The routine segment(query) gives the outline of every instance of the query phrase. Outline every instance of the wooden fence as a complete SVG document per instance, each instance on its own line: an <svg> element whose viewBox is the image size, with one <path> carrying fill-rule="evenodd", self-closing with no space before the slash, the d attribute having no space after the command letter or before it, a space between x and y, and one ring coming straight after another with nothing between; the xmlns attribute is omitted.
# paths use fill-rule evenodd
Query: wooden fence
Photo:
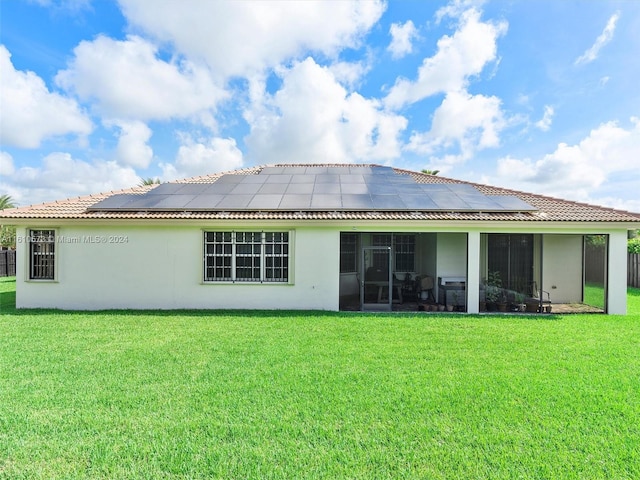
<svg viewBox="0 0 640 480"><path fill-rule="evenodd" d="M633 287L640 288L640 254L628 253L628 266L627 270L628 272L627 285Z"/></svg>
<svg viewBox="0 0 640 480"><path fill-rule="evenodd" d="M0 250L0 277L16 276L16 254L15 250Z"/></svg>
<svg viewBox="0 0 640 480"><path fill-rule="evenodd" d="M605 265L605 245L592 245L586 244L585 249L584 270L585 282L590 283L603 284L604 282L606 266Z"/></svg>

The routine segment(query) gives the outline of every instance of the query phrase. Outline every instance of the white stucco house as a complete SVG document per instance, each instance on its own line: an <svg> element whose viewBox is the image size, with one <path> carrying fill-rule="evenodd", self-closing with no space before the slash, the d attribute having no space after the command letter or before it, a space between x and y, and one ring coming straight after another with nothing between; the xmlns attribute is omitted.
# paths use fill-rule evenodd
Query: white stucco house
<svg viewBox="0 0 640 480"><path fill-rule="evenodd" d="M512 304L535 299L539 306L587 303L587 288L601 292L600 312L626 314L627 230L640 228L638 214L387 167L371 165L286 165L264 166L1 211L0 222L17 226L17 272L16 303L18 308L101 309L313 309L336 311L342 309L394 309L424 303L453 304L470 313L478 313L497 296Z"/></svg>

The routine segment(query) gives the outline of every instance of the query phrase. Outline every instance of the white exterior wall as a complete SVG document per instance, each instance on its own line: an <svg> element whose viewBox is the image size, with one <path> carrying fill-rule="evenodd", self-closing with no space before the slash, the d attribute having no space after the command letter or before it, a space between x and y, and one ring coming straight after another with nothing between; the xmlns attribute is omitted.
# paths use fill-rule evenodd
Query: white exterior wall
<svg viewBox="0 0 640 480"><path fill-rule="evenodd" d="M137 309L263 309L306 309L339 310L339 269L340 231L362 231L433 233L424 237L434 241L426 259L422 258L421 270L433 261L437 276L468 275L469 313L476 310L480 266L476 265L483 257L479 233L539 233L544 235L544 289L550 292L552 302L581 301L582 270L582 234L609 234L608 313L626 313L626 229L588 228L573 225L542 227L525 223L507 228L503 224L455 226L412 222L380 225L322 224L299 226L294 223L252 227L248 225L217 226L217 230L290 231L290 284L242 284L203 283L203 225L132 226L84 224L54 225L39 221L31 228L56 228L58 237L109 236L127 236L127 243L56 243L57 278L55 282L28 281L28 244L17 243L17 308L106 309L126 308ZM24 237L27 230L20 226L16 235Z"/></svg>
<svg viewBox="0 0 640 480"><path fill-rule="evenodd" d="M579 235L543 235L543 290L549 292L552 303L576 303L582 301L583 261L583 237Z"/></svg>
<svg viewBox="0 0 640 480"><path fill-rule="evenodd" d="M627 235L626 231L613 232L609 236L609 249L608 253L609 263L608 277L607 298L607 312L611 314L616 314L625 315L627 311L627 270L628 266L627 259Z"/></svg>
<svg viewBox="0 0 640 480"><path fill-rule="evenodd" d="M476 231L468 233L468 241L467 276L466 286L467 304L467 313L479 313L480 267L481 259L481 248L480 233Z"/></svg>
<svg viewBox="0 0 640 480"><path fill-rule="evenodd" d="M230 309L234 308L279 309L307 309L338 310L339 231L311 228L296 228L290 239L290 284L268 283L203 283L203 230L198 227L94 227L62 227L57 230L56 258L57 278L55 282L43 281L24 281L28 276L28 246L19 243L19 285L16 303L18 308L44 307L66 309ZM63 243L67 239L86 237L127 238L124 243ZM267 230L289 231L288 227Z"/></svg>
<svg viewBox="0 0 640 480"><path fill-rule="evenodd" d="M463 277L467 277L467 235L464 233L438 233L437 238L437 264L436 268L437 276L434 280L435 284L435 291L436 299L439 299L438 284L438 277L452 276Z"/></svg>

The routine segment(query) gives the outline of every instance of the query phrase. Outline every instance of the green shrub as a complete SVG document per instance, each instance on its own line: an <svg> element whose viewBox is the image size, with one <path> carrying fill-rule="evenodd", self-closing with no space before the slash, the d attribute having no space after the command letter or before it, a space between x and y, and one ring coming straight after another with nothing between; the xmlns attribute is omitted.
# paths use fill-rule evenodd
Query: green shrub
<svg viewBox="0 0 640 480"><path fill-rule="evenodd" d="M628 252L631 253L640 253L640 238L635 238L628 240Z"/></svg>

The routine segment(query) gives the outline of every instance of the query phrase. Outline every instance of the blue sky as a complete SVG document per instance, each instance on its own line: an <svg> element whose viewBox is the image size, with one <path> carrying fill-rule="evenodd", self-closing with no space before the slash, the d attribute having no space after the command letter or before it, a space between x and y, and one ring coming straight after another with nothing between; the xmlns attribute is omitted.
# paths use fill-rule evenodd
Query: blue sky
<svg viewBox="0 0 640 480"><path fill-rule="evenodd" d="M640 2L531 1L250 2L143 0L96 1L86 0L14 0L0 2L0 193L8 193L22 205L129 187L150 176L168 180L270 163L375 163L411 169L440 169L440 175L640 212L640 61Z"/></svg>

